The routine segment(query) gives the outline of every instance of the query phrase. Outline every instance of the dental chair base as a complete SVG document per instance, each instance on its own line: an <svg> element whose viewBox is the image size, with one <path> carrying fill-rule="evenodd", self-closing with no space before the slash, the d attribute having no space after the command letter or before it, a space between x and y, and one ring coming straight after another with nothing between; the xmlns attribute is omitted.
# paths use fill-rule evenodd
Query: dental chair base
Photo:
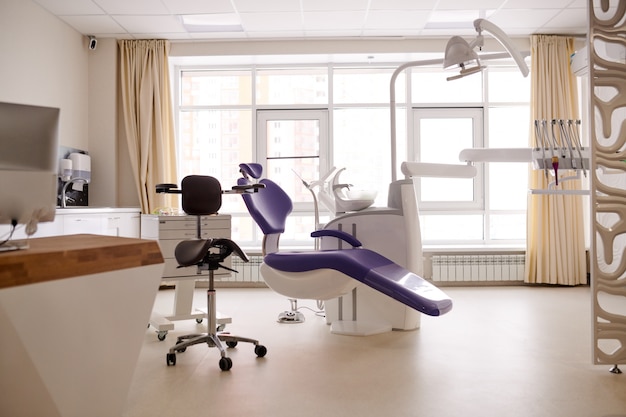
<svg viewBox="0 0 626 417"><path fill-rule="evenodd" d="M330 301L332 306L336 306L333 317L338 317L338 320L329 320L329 311L332 307L329 309L326 305L326 312L327 322L330 326L331 333L335 334L355 336L367 336L389 332L393 329L388 321L381 320L379 316L363 315L359 313L357 307L358 293L362 291L368 291L376 292L364 285L360 284L352 290L351 297L340 297ZM348 311L351 311L351 319L343 320ZM347 300L350 304L346 306L344 300Z"/></svg>
<svg viewBox="0 0 626 417"><path fill-rule="evenodd" d="M352 293L354 298L355 285L359 284L354 280L337 271L325 269L308 272L299 275L276 270L263 263L260 267L260 272L269 287L278 293L289 297L293 297L295 293L292 287L294 276L303 284L298 290L298 298L306 298L302 295L315 293L315 299L331 303L336 300L342 300L344 297L336 298L337 292L348 295ZM332 321L328 321L328 311L326 309L327 323L331 325L331 332L336 334L365 336L392 331L389 323L375 318L368 320L356 320L356 314L351 314L352 320L343 320L341 315L336 316ZM293 309L280 313L277 321L281 323L301 323L305 321L304 315L297 311L296 298L289 298Z"/></svg>
<svg viewBox="0 0 626 417"><path fill-rule="evenodd" d="M362 242L363 247L379 253L405 267L408 265L407 234L405 230L405 219L401 210L388 208L372 208L358 212L345 214L332 220L326 225L326 229L337 229L346 231L356 236ZM357 319L352 319L365 323L385 323L389 330L414 330L420 327L421 317L420 313L385 295L362 284L357 284L356 294L326 301L325 306L326 322L331 325L335 322L352 316L356 308ZM321 249L330 249L335 247L336 243L322 238ZM413 262L423 262L419 253L410 255L420 257Z"/></svg>
<svg viewBox="0 0 626 417"><path fill-rule="evenodd" d="M397 301L363 284L358 284L352 294L329 300L324 303L325 309L326 322L330 327L331 333L359 336L365 336L397 330L406 331L419 329L421 321L421 314Z"/></svg>
<svg viewBox="0 0 626 417"><path fill-rule="evenodd" d="M339 320L331 323L330 328L331 333L340 335L355 336L370 336L385 333L392 331L391 326L387 323L382 322L358 320L355 321Z"/></svg>

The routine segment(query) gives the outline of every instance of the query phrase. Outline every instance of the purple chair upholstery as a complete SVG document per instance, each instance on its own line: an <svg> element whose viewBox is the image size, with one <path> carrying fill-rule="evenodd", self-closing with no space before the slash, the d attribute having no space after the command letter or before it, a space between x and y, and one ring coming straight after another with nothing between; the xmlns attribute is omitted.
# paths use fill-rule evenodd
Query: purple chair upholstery
<svg viewBox="0 0 626 417"><path fill-rule="evenodd" d="M258 180L262 175L263 168L261 164L255 163L243 163L239 165L241 173L246 177L250 177Z"/></svg>
<svg viewBox="0 0 626 417"><path fill-rule="evenodd" d="M268 179L263 179L258 182L266 187L255 193L244 193L242 196L248 210L252 217L261 229L264 235L269 235L284 232L287 217L291 213L293 206L291 199L280 186ZM239 185L245 185L241 178L238 182Z"/></svg>

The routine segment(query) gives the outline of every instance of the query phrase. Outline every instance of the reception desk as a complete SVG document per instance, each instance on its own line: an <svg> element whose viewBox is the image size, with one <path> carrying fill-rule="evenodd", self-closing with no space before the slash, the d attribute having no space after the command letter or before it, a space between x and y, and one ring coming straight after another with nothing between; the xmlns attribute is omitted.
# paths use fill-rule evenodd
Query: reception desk
<svg viewBox="0 0 626 417"><path fill-rule="evenodd" d="M0 416L42 416L51 417L118 416L122 414L154 301L162 277L163 259L156 241L95 235L70 235L29 240L29 249L0 253Z"/></svg>

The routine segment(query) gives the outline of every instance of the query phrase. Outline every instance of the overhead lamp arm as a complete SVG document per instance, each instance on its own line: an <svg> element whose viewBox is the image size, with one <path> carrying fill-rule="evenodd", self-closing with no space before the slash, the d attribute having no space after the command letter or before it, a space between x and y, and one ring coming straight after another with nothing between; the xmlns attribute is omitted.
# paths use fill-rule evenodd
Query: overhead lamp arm
<svg viewBox="0 0 626 417"><path fill-rule="evenodd" d="M511 57L514 59L524 77L529 74L529 70L524 60L524 56L514 47L510 39L500 28L484 19L475 19L474 26L478 34L477 38L467 46L471 49L477 47L481 48L483 43L482 31L485 30L491 33L502 45L506 49L507 53L500 53L476 55L478 63L480 60L501 59ZM390 85L390 106L391 128L391 174L392 182L396 181L397 174L396 135L396 107L395 86L396 80L400 73L408 68L413 67L444 63L446 59L436 59L434 60L428 60L408 62L398 67L392 75ZM467 69L458 76L449 78L454 79L480 71L481 67L479 63L478 67L474 67ZM528 56L527 52L523 55Z"/></svg>
<svg viewBox="0 0 626 417"><path fill-rule="evenodd" d="M482 44L482 31L485 30L491 34L504 47L514 60L518 66L523 76L525 77L529 74L529 70L520 52L515 48L510 39L499 27L485 19L481 18L474 20L474 26L478 34L478 38Z"/></svg>
<svg viewBox="0 0 626 417"><path fill-rule="evenodd" d="M395 90L397 77L405 70L409 68L416 67L440 64L443 64L444 59L433 59L429 60L412 61L405 63L396 68L391 77L390 86L390 107L391 149L391 174L392 182L396 181L397 177L396 168L397 170L397 140L396 117L397 108L396 103L396 92ZM497 53L478 55L479 59L484 61L509 58L510 54L503 52Z"/></svg>

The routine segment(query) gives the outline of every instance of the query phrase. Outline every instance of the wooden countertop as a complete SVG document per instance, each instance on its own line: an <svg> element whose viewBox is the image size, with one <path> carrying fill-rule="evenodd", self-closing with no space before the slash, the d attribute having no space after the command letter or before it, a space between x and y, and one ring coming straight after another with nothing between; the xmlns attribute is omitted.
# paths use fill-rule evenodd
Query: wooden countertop
<svg viewBox="0 0 626 417"><path fill-rule="evenodd" d="M97 235L81 234L40 238L33 238L28 241L29 249L0 252L0 289L85 275L162 263L164 262L157 241Z"/></svg>

